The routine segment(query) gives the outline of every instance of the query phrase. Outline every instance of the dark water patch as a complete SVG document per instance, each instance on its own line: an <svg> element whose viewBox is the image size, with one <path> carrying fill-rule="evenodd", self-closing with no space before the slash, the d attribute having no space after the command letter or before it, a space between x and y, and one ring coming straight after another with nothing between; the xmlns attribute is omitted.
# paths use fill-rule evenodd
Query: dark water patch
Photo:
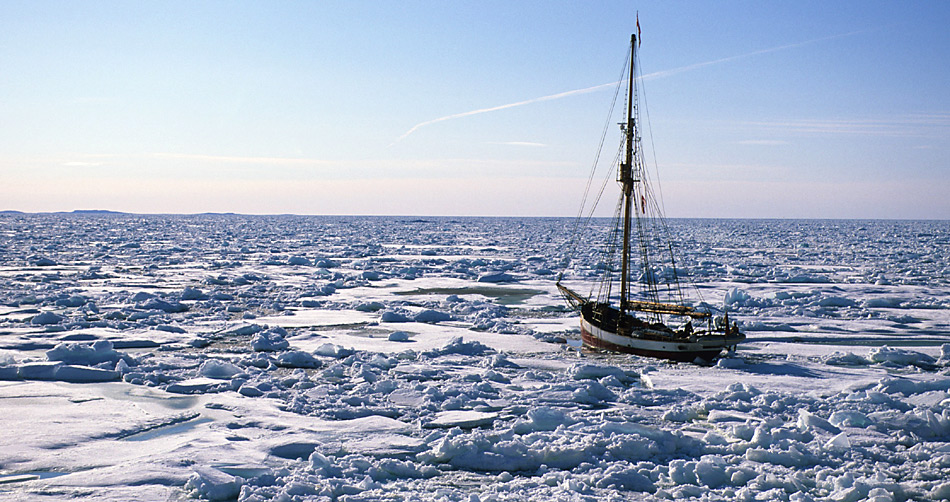
<svg viewBox="0 0 950 502"><path fill-rule="evenodd" d="M545 294L545 291L525 288L509 288L493 286L485 287L446 287L420 288L409 291L397 292L394 294L402 296L425 295L471 295L475 294L495 299L500 304L506 305L522 303L527 300L537 295Z"/></svg>

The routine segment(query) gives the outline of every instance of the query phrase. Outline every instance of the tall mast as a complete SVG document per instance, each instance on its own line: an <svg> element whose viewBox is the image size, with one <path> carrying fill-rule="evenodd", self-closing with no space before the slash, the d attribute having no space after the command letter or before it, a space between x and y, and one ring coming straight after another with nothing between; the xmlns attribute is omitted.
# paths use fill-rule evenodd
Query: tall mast
<svg viewBox="0 0 950 502"><path fill-rule="evenodd" d="M635 126L633 106L634 94L636 34L631 34L631 57L628 84L627 115L626 122L623 126L625 137L625 155L620 167L620 181L623 193L623 238L621 264L620 310L622 314L627 311L629 292L628 284L631 222L632 207L635 203L632 196L634 180L632 174L635 137Z"/></svg>

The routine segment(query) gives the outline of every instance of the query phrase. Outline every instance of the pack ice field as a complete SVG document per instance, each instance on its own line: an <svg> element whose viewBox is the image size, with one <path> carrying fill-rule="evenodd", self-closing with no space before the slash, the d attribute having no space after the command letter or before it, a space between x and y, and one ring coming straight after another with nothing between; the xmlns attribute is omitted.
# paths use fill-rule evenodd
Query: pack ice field
<svg viewBox="0 0 950 502"><path fill-rule="evenodd" d="M567 263L564 259L572 218L440 218L6 213L0 216L0 428L0 499L5 500L424 500L884 500L950 500L950 221L669 220L680 261L677 270L701 292L703 305L736 321L749 339L713 364L699 365L582 349L578 315L565 304L555 285L557 275L575 291L587 291L604 272L594 248ZM609 221L593 221L593 231L610 232Z"/></svg>

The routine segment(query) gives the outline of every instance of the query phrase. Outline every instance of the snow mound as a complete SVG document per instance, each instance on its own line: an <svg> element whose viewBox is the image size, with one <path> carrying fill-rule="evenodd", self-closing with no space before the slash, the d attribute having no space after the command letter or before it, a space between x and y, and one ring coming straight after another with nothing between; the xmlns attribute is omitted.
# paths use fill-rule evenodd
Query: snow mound
<svg viewBox="0 0 950 502"><path fill-rule="evenodd" d="M198 373L202 376L214 379L228 380L239 374L243 373L243 369L229 362L215 359L207 359L200 367Z"/></svg>
<svg viewBox="0 0 950 502"><path fill-rule="evenodd" d="M123 356L113 348L113 342L106 340L100 340L91 344L78 342L76 343L61 343L46 352L47 359L50 361L60 361L69 364L75 364L91 366L105 362L116 362Z"/></svg>
<svg viewBox="0 0 950 502"><path fill-rule="evenodd" d="M282 328L275 328L256 334L251 341L251 346L254 351L263 352L271 352L284 350L289 348L289 342L284 338L288 333Z"/></svg>
<svg viewBox="0 0 950 502"><path fill-rule="evenodd" d="M401 342L407 342L410 340L410 336L407 332L403 331L395 331L390 333L388 337L388 341Z"/></svg>
<svg viewBox="0 0 950 502"><path fill-rule="evenodd" d="M494 283L513 282L517 280L511 275L506 273L493 273L491 274L486 274L478 277L477 282L486 283Z"/></svg>
<svg viewBox="0 0 950 502"><path fill-rule="evenodd" d="M327 343L317 347L314 353L317 355L339 359L348 357L356 352L352 349L338 345Z"/></svg>
<svg viewBox="0 0 950 502"><path fill-rule="evenodd" d="M449 314L431 309L427 309L420 312L413 317L414 322L427 323L436 323L444 321L449 321L455 319Z"/></svg>
<svg viewBox="0 0 950 502"><path fill-rule="evenodd" d="M187 481L185 488L190 491L192 496L214 501L234 500L239 496L243 482L241 479L211 467L199 466L194 468L194 473Z"/></svg>
<svg viewBox="0 0 950 502"><path fill-rule="evenodd" d="M111 370L83 366L65 365L61 365L56 368L53 373L53 379L73 383L83 383L104 382L118 380L120 376L119 372Z"/></svg>
<svg viewBox="0 0 950 502"><path fill-rule="evenodd" d="M934 366L937 361L929 355L907 349L891 348L886 346L876 348L872 348L869 352L868 359L874 362L892 366Z"/></svg>
<svg viewBox="0 0 950 502"><path fill-rule="evenodd" d="M477 341L473 341L465 342L462 337L454 337L442 347L425 352L425 355L431 357L437 357L452 354L471 356L477 356L495 352L491 348Z"/></svg>
<svg viewBox="0 0 950 502"><path fill-rule="evenodd" d="M278 366L294 368L318 368L323 365L309 353L296 350L283 353L277 357L276 362Z"/></svg>
<svg viewBox="0 0 950 502"><path fill-rule="evenodd" d="M52 312L44 312L37 315L31 320L31 324L39 326L44 325L49 325L58 324L63 322L64 318Z"/></svg>

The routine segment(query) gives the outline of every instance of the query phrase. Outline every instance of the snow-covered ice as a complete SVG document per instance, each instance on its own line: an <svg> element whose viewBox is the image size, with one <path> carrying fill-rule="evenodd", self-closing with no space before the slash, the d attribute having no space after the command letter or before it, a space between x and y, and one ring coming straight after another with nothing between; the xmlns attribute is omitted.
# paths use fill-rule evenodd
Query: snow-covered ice
<svg viewBox="0 0 950 502"><path fill-rule="evenodd" d="M599 248L588 249L568 265L563 260L571 219L321 217L208 215L150 216L93 213L33 215L0 214L0 428L0 499L23 500L416 500L882 500L950 500L950 221L671 220L681 267L713 310L738 320L750 340L711 367L579 350L577 315L565 307L553 284L558 271L574 290L588 291L602 271ZM607 222L597 222L593 231L607 235Z"/></svg>

